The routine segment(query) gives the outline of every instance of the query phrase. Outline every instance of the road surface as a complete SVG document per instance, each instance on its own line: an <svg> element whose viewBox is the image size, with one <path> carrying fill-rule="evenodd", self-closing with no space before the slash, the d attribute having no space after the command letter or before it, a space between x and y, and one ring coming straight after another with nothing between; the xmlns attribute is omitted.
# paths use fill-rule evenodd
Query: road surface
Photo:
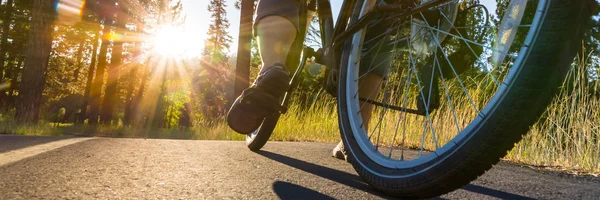
<svg viewBox="0 0 600 200"><path fill-rule="evenodd" d="M390 198L372 189L358 177L350 165L330 157L330 150L336 145L326 143L270 142L261 153L254 153L246 149L244 142L125 139L60 137L33 137L0 135L0 199L116 199L278 199L300 198L305 199L382 199ZM600 199L600 178L590 177L579 177L560 173L540 171L505 163L501 163L473 183L451 193L438 197L442 199Z"/></svg>

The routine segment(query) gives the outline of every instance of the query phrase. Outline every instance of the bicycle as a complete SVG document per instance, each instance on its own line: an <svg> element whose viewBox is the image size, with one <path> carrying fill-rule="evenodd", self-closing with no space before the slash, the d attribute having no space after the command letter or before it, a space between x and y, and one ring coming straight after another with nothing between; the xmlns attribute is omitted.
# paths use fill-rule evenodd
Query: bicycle
<svg viewBox="0 0 600 200"><path fill-rule="evenodd" d="M360 176L375 189L394 196L413 198L429 198L450 192L476 179L500 160L541 116L564 78L567 70L577 52L577 45L582 37L586 20L591 19L589 1L557 0L470 1L464 0L398 0L385 4L375 0L344 0L335 27L330 2L326 0L315 0L321 35L322 48L316 51L303 45L305 34L298 37L286 65L296 67L289 92L282 101L282 111L266 118L258 130L247 136L247 146L256 152L266 143L274 129L281 114L285 114L290 97L299 81L299 75L308 57L315 57L317 62L326 66L328 73L327 90L337 98L340 133L348 154L348 160ZM368 57L374 52L392 52L390 64L375 89L368 92L358 92L365 82L363 78L379 66L373 66L376 59L371 59L367 71L360 64L368 63L360 56ZM242 77L247 77L245 66L249 66L249 49L239 48L237 64ZM364 122L360 114L365 105L374 105L372 121ZM306 27L307 5L301 5L301 27ZM374 37L370 29L383 23L387 29ZM243 0L242 11L246 5L246 18L241 24L249 23L248 7L252 5L252 0ZM241 32L240 43L248 42L249 34ZM249 84L247 79L237 85L243 89Z"/></svg>

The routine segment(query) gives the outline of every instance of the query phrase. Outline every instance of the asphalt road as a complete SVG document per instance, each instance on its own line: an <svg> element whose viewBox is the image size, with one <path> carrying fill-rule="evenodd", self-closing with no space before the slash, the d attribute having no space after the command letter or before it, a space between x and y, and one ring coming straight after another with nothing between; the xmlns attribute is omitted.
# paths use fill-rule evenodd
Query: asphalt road
<svg viewBox="0 0 600 200"><path fill-rule="evenodd" d="M0 199L188 199L297 199L373 199L390 198L372 189L358 177L350 165L345 162L330 157L330 150L336 145L327 143L271 142L259 154L248 151L243 142L124 139L55 137L29 137L0 135ZM560 173L539 171L502 162L472 184L438 198L448 199L600 199L600 178L574 176Z"/></svg>

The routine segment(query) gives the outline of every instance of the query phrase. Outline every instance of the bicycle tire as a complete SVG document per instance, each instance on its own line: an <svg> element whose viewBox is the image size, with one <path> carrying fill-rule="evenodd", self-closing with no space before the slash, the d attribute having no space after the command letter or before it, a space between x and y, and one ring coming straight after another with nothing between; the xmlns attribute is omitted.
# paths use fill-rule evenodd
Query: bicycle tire
<svg viewBox="0 0 600 200"><path fill-rule="evenodd" d="M246 143L248 148L252 151L258 151L266 144L273 132L276 127L278 121L280 117L280 114L275 114L270 116L269 116L264 119L260 127L254 132L250 134L246 135Z"/></svg>
<svg viewBox="0 0 600 200"><path fill-rule="evenodd" d="M429 198L447 193L467 184L482 175L507 154L544 112L565 77L567 71L578 49L579 42L583 35L586 22L590 19L591 7L588 1L556 0L541 0L538 7L539 20L528 34L532 42L530 46L521 50L523 62L505 82L505 89L495 96L496 100L487 105L491 109L481 120L465 133L465 137L456 139L455 144L444 147L445 153L429 161L406 168L393 168L377 162L375 158L366 152L370 150L361 148L354 123L351 118L351 105L350 78L353 56L352 49L363 44L352 44L349 38L345 45L353 45L353 48L344 48L342 54L340 79L338 89L338 108L340 132L348 154L349 161L360 176L375 189L394 196L406 198Z"/></svg>

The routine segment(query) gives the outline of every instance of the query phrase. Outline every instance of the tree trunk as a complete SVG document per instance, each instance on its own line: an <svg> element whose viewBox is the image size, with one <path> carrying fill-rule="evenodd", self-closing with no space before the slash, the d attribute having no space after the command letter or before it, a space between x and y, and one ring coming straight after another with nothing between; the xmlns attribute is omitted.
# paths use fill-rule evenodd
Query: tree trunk
<svg viewBox="0 0 600 200"><path fill-rule="evenodd" d="M2 28L2 36L0 39L0 83L3 83L5 78L4 76L5 66L6 55L9 47L8 46L8 38L10 29L11 21L12 23L13 0L7 0L5 8L5 11L4 16L2 20L3 21ZM0 92L0 100L1 106L6 107L7 105L8 100L6 97L6 92Z"/></svg>
<svg viewBox="0 0 600 200"><path fill-rule="evenodd" d="M90 101L89 99L93 81L96 64L97 56L97 52L99 44L99 37L94 37L93 41L93 45L91 61L89 66L86 84L84 94L83 101L81 107L81 112L79 118L79 122L83 122L87 117L87 110L88 104Z"/></svg>
<svg viewBox="0 0 600 200"><path fill-rule="evenodd" d="M83 57L83 52L85 45L85 40L82 40L79 45L76 57L77 62L76 65L77 65L73 75L73 82L76 83L78 82L80 72L83 67L82 61Z"/></svg>
<svg viewBox="0 0 600 200"><path fill-rule="evenodd" d="M142 105L141 101L145 92L145 88L150 77L152 73L152 70L148 68L150 67L143 66L143 71L142 71L140 87L139 88L136 95L132 97L131 116L131 120L134 126L145 126L146 119L143 117L148 117L143 114L148 110L139 110Z"/></svg>
<svg viewBox="0 0 600 200"><path fill-rule="evenodd" d="M166 113L165 112L165 102L166 104L164 97L166 90L166 86L167 70L163 69L162 73L163 73L162 81L161 85L160 92L157 98L157 102L154 114L153 121L154 126L158 127L159 128L164 128L165 122Z"/></svg>
<svg viewBox="0 0 600 200"><path fill-rule="evenodd" d="M246 0L242 0L240 20L241 22L239 27L240 37L238 44L237 59L234 80L234 95L231 97L235 98L241 94L244 89L248 88L250 83L249 79L250 73L251 56L249 51L247 49L251 49L252 33L252 25L254 5L254 1ZM232 102L236 99L229 99L227 100Z"/></svg>
<svg viewBox="0 0 600 200"><path fill-rule="evenodd" d="M133 110L132 105L134 97L133 94L134 94L135 86L135 82L131 83L130 83L127 89L127 93L125 105L124 115L124 119L123 121L125 125L130 125L132 120L132 112ZM138 72L137 73L139 66L137 63L131 70L131 72L128 76L133 80L135 80Z"/></svg>
<svg viewBox="0 0 600 200"><path fill-rule="evenodd" d="M105 124L111 124L113 117L113 112L115 107L118 102L118 85L120 74L120 69L122 61L123 41L117 39L113 39L113 46L111 56L111 62L108 68L108 72L107 85L105 89L104 96L104 100L102 105L101 116L101 122ZM116 35L123 35L126 28L125 26L126 22L126 14L122 11L117 14L118 15L117 24L115 28Z"/></svg>
<svg viewBox="0 0 600 200"><path fill-rule="evenodd" d="M135 88L137 80L138 72L140 65L141 64L137 63L132 67L129 77L134 81L130 83L127 89L127 93L125 105L124 115L124 119L123 121L125 125L130 125L133 119L133 115L131 114L135 113L134 108L137 104L134 104L134 102L137 97L134 96ZM134 54L134 58L138 55L137 50L136 51ZM139 49L138 48L139 44L140 43L136 44L136 49ZM145 77L143 76L140 78L144 79ZM144 82L143 80L142 83Z"/></svg>
<svg viewBox="0 0 600 200"><path fill-rule="evenodd" d="M52 22L55 17L53 11L54 0L34 0L29 36L29 43L27 49L26 58L18 99L17 109L15 118L18 123L37 123L41 104L41 99L45 81L45 72L48 66L50 53L52 48Z"/></svg>
<svg viewBox="0 0 600 200"><path fill-rule="evenodd" d="M133 58L136 62L130 71L130 76L133 81L129 85L127 89L127 94L126 98L124 116L124 121L123 119L125 125L131 125L137 104L136 99L139 97L134 96L135 88L137 81L138 71L141 66L141 62L136 61L141 55L141 51L142 45L141 41L136 41L133 53ZM145 74L142 74L141 79L145 79ZM140 29L141 25L135 25ZM138 34L138 36L142 37L142 34ZM142 85L145 82L142 80ZM143 89L141 85L140 89Z"/></svg>
<svg viewBox="0 0 600 200"><path fill-rule="evenodd" d="M179 122L179 124L178 124L180 128L190 128L192 123L191 120L190 114L191 108L191 104L190 102L186 102L185 104L184 102L184 107L180 109Z"/></svg>
<svg viewBox="0 0 600 200"><path fill-rule="evenodd" d="M109 40L110 28L107 23L110 20L105 20L105 23L103 31L102 40L95 76L91 89L90 96L90 111L88 119L90 124L97 124L99 116L101 102L101 98L102 88L104 84L106 62L107 58L107 52L108 46L110 42Z"/></svg>
<svg viewBox="0 0 600 200"><path fill-rule="evenodd" d="M172 106L171 102L167 100L166 102L165 100L165 104L166 110L165 119L163 127L167 128L168 130L170 127L170 123L172 115Z"/></svg>

